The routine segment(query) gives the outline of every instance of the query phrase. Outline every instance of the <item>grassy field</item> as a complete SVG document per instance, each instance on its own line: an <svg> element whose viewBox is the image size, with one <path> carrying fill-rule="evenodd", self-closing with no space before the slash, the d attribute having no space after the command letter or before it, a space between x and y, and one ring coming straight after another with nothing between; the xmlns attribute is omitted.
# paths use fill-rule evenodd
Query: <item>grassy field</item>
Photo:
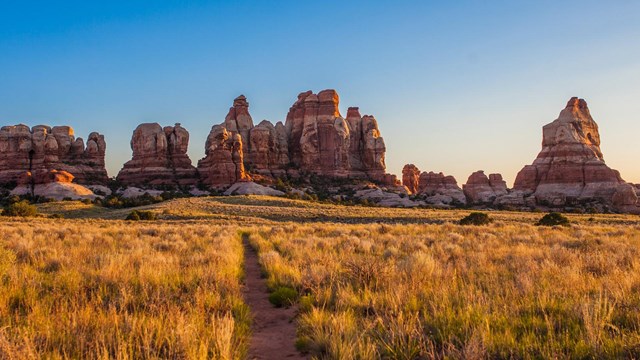
<svg viewBox="0 0 640 360"><path fill-rule="evenodd" d="M465 210L394 209L354 206L350 207L257 196L176 199L142 208L157 213L161 220L146 222L120 221L133 209L106 209L73 201L38 205L43 214L59 213L70 219L0 219L0 358L221 358L243 358L246 351L251 317L241 293L244 236L257 250L271 291L289 287L298 293L298 347L314 358L340 359L501 358L640 358L640 217L624 215L569 215L571 227L543 227L533 226L543 213L489 212L495 222L484 226L462 226L455 223L470 212Z"/></svg>
<svg viewBox="0 0 640 360"><path fill-rule="evenodd" d="M0 226L0 359L42 358L105 359L139 359L172 358L176 359L241 358L245 352L248 333L249 313L241 298L240 282L242 275L243 249L234 227L197 224L130 223L118 221L77 220L45 220L5 221Z"/></svg>

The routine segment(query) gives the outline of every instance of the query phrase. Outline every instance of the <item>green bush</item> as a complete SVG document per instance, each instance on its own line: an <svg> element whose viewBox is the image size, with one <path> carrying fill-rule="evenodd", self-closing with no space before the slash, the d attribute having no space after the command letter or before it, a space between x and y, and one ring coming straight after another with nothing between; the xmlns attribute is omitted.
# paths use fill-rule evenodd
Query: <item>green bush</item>
<svg viewBox="0 0 640 360"><path fill-rule="evenodd" d="M568 218L562 214L557 212L552 212L543 216L535 225L542 226L567 226L571 223Z"/></svg>
<svg viewBox="0 0 640 360"><path fill-rule="evenodd" d="M125 220L137 221L144 220L156 220L157 216L154 212L150 211L140 211L134 210L127 216Z"/></svg>
<svg viewBox="0 0 640 360"><path fill-rule="evenodd" d="M130 212L128 216L124 219L127 220L133 221L137 221L141 220L140 216L138 211L134 210L135 211Z"/></svg>
<svg viewBox="0 0 640 360"><path fill-rule="evenodd" d="M2 213L2 215L7 216L32 217L37 215L38 211L36 207L25 200L16 202L7 206Z"/></svg>
<svg viewBox="0 0 640 360"><path fill-rule="evenodd" d="M474 212L460 220L460 224L463 225L486 225L492 222L492 220L489 216L488 214L479 212Z"/></svg>
<svg viewBox="0 0 640 360"><path fill-rule="evenodd" d="M297 290L287 287L280 287L270 294L268 299L271 303L277 307L289 306L295 303L298 296Z"/></svg>

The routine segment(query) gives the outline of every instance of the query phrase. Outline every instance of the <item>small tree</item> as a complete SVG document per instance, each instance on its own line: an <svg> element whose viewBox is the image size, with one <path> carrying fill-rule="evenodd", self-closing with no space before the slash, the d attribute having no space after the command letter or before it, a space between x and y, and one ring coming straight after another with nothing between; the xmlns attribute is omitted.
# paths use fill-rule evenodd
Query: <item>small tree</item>
<svg viewBox="0 0 640 360"><path fill-rule="evenodd" d="M567 217L560 213L556 212L552 212L543 216L535 225L542 226L566 226L570 225L570 221Z"/></svg>
<svg viewBox="0 0 640 360"><path fill-rule="evenodd" d="M30 217L36 216L38 212L37 208L33 205L31 205L28 201L24 200L22 201L16 202L7 206L2 213L2 215L7 216Z"/></svg>
<svg viewBox="0 0 640 360"><path fill-rule="evenodd" d="M474 212L460 220L460 224L463 225L486 225L492 222L492 219L487 215L489 214L478 212Z"/></svg>

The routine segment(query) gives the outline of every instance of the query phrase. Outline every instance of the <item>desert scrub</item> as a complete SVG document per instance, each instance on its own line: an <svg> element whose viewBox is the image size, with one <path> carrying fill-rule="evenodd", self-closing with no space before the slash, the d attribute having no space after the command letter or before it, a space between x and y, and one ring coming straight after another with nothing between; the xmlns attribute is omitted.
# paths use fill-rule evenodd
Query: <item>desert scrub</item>
<svg viewBox="0 0 640 360"><path fill-rule="evenodd" d="M281 227L265 226L252 230L250 237L260 243L267 278L297 290L301 300L297 346L317 358L530 358L632 358L640 356L640 316L636 308L640 300L640 227L594 224L565 227L536 227L525 221L516 224L500 221L490 227L473 227L450 224L438 225L385 225L385 230L380 232L380 225L310 224Z"/></svg>
<svg viewBox="0 0 640 360"><path fill-rule="evenodd" d="M243 249L234 227L178 223L134 223L119 221L81 221L36 219L28 222L20 220L0 221L0 353L0 358L115 358L124 359L141 358L228 359L243 358L246 352L250 321L247 308L241 299L240 280L242 273Z"/></svg>
<svg viewBox="0 0 640 360"><path fill-rule="evenodd" d="M474 212L461 219L459 223L462 225L486 225L491 223L492 221L488 214L479 212Z"/></svg>
<svg viewBox="0 0 640 360"><path fill-rule="evenodd" d="M543 216L535 225L542 226L567 226L571 224L568 218L562 214L557 212L552 212Z"/></svg>
<svg viewBox="0 0 640 360"><path fill-rule="evenodd" d="M36 207L25 200L15 202L5 207L2 213L3 216L24 217L32 217L37 216L38 212Z"/></svg>
<svg viewBox="0 0 640 360"><path fill-rule="evenodd" d="M143 211L133 210L125 219L125 220L136 221L144 220L146 221L157 220L157 216L154 212L150 211Z"/></svg>

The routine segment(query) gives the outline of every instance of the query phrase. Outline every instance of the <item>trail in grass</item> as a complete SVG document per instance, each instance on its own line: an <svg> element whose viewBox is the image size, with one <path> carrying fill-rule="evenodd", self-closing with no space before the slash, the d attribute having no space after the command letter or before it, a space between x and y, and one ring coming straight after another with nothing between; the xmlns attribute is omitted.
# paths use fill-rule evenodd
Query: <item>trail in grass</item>
<svg viewBox="0 0 640 360"><path fill-rule="evenodd" d="M245 253L245 282L243 291L246 304L250 307L253 316L252 333L248 355L248 359L307 359L295 349L296 327L294 319L296 310L292 307L287 309L274 307L268 300L268 290L265 279L261 277L261 270L256 251L249 245L247 236L243 234L243 241Z"/></svg>

